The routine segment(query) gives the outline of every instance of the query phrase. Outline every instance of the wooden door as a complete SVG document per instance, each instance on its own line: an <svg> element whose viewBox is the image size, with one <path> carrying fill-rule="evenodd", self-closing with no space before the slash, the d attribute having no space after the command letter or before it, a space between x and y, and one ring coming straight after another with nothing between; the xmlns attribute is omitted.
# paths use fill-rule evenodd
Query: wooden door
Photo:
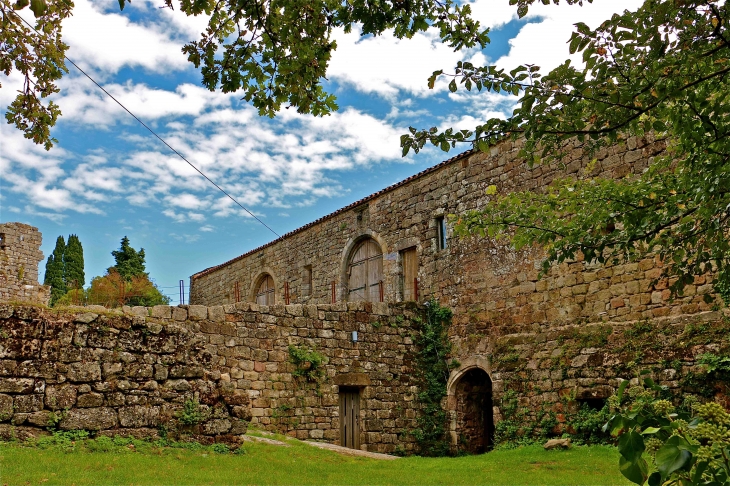
<svg viewBox="0 0 730 486"><path fill-rule="evenodd" d="M256 303L260 305L274 305L275 301L275 290L273 278L269 275L266 275L260 282L256 292Z"/></svg>
<svg viewBox="0 0 730 486"><path fill-rule="evenodd" d="M380 288L383 277L383 271L382 252L378 244L373 239L367 239L360 244L353 252L348 269L348 301L363 301L376 302L380 301Z"/></svg>
<svg viewBox="0 0 730 486"><path fill-rule="evenodd" d="M359 425L360 413L359 388L352 388L340 387L340 444L344 447L356 449L360 449L360 430Z"/></svg>
<svg viewBox="0 0 730 486"><path fill-rule="evenodd" d="M403 277L403 301L410 301L417 300L416 280L418 273L418 259L416 249L415 247L404 250L402 253Z"/></svg>

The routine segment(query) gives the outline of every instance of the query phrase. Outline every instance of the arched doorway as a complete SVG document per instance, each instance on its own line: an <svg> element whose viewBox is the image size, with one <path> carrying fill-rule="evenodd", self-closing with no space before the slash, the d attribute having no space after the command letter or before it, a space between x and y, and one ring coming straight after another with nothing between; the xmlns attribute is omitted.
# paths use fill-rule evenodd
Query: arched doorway
<svg viewBox="0 0 730 486"><path fill-rule="evenodd" d="M359 301L374 302L382 301L383 261L383 257L381 248L375 240L368 237L355 246L351 254L348 264L347 272L348 280L348 301L355 302Z"/></svg>
<svg viewBox="0 0 730 486"><path fill-rule="evenodd" d="M494 435L494 425L492 395L492 382L487 372L478 367L473 367L464 371L453 385L453 394L452 427L455 434L456 443L454 445L458 450L474 454L484 453L493 447Z"/></svg>

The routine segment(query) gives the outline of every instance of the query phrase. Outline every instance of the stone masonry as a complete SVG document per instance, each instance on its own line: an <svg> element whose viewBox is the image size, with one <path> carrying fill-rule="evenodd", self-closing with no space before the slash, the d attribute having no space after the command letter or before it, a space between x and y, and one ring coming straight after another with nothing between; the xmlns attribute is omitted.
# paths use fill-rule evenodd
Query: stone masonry
<svg viewBox="0 0 730 486"><path fill-rule="evenodd" d="M371 238L382 251L382 301L397 302L414 299L406 293L406 253L416 251L419 302L434 298L455 312L449 333L454 345L453 359L461 364L451 372L446 406L452 415L452 443L457 446L463 423L479 424L466 412L472 404L460 403L489 385L459 383L473 367L486 372L492 385L494 423L502 419L499 399L507 388L518 389L520 404L536 416L544 408L553 414L574 397L606 398L622 378L629 378L645 365L669 375L693 372L698 354L723 348L723 337L714 334L700 347L685 349L684 328L692 328L695 317L716 323L728 320L713 311L722 305L712 293L711 277L697 277L681 296L671 300L667 281L661 278L662 264L658 257L603 265L577 260L554 266L542 278L538 278L543 252L535 246L516 252L503 241L475 237L455 238L449 217L482 207L494 196L486 189L495 185L497 195L518 191L543 191L555 178L624 177L643 172L665 148L665 142L650 137L630 138L587 158L578 143L562 164L528 167L518 154L523 142L506 140L496 144L486 153L468 151L363 199L218 266L201 271L190 278L191 304L218 305L255 301L257 285L266 274L273 278L276 303L338 303L348 300L348 269L358 243ZM640 343L636 346L659 346L636 354L624 352L631 347L633 329L649 325L659 335L660 343ZM606 338L585 346L569 337L586 329L605 329ZM446 248L439 231L446 216ZM664 357L679 356L671 367Z"/></svg>
<svg viewBox="0 0 730 486"><path fill-rule="evenodd" d="M19 301L47 304L50 298L50 287L38 284L38 264L45 257L40 250L42 239L41 233L35 227L20 223L14 222L12 223L0 223L0 302Z"/></svg>
<svg viewBox="0 0 730 486"><path fill-rule="evenodd" d="M100 433L154 438L163 432L174 436L191 437L204 442L238 442L249 424L302 439L323 440L338 445L340 438L338 388L359 389L360 398L360 448L378 452L413 451L413 438L407 433L414 428L417 414L412 368L411 320L418 312L414 305L394 304L278 305L270 307L241 303L227 306L136 307L115 311L96 306L58 310L0 303L0 438L23 437L45 433L47 428L65 430L84 429ZM298 375L289 353L289 345L316 351L327 357L322 376L313 381ZM185 403L194 404L195 424L184 418ZM352 331L358 331L358 342L352 342Z"/></svg>

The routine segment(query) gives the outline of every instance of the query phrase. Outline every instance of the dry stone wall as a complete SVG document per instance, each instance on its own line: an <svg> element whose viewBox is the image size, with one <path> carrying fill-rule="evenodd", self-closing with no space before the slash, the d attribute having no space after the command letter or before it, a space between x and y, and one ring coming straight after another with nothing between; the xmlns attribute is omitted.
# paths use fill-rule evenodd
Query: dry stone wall
<svg viewBox="0 0 730 486"><path fill-rule="evenodd" d="M19 301L47 304L50 298L50 287L38 284L38 264L45 257L40 250L42 237L37 228L25 224L13 222L14 223L0 223L0 302Z"/></svg>
<svg viewBox="0 0 730 486"><path fill-rule="evenodd" d="M721 310L643 320L559 326L542 332L516 333L499 337L489 355L489 372L492 378L495 401L494 418L496 423L506 420L523 427L526 435L537 432L557 435L576 431L570 429L571 415L575 414L581 402L600 406L616 389L622 380L628 379L635 383L640 372L649 372L655 381L667 387L677 405L688 394L695 394L702 400L715 400L730 408L729 384L715 378L699 362L702 355L727 356L730 352L730 310ZM540 430L541 424L549 424L550 430Z"/></svg>
<svg viewBox="0 0 730 486"><path fill-rule="evenodd" d="M90 430L98 433L156 437L161 433L184 437L190 435L201 441L237 441L249 424L297 437L339 443L339 387L360 390L360 444L363 449L381 452L408 451L414 449L410 434L417 414L412 369L410 327L417 310L412 305L361 304L265 306L246 304L223 306L137 307L114 311L94 306L59 310L17 305L0 305L0 437L37 435L49 428ZM322 376L313 382L300 375L290 358L289 346L316 351L326 357ZM352 341L352 331L358 331L358 342Z"/></svg>

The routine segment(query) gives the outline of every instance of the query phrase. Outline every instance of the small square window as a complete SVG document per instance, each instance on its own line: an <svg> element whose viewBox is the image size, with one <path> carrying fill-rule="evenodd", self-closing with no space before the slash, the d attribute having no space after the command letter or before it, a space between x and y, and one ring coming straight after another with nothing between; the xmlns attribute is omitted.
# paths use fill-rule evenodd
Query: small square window
<svg viewBox="0 0 730 486"><path fill-rule="evenodd" d="M441 216L436 218L437 240L437 250L443 250L447 248L447 229L445 217Z"/></svg>

